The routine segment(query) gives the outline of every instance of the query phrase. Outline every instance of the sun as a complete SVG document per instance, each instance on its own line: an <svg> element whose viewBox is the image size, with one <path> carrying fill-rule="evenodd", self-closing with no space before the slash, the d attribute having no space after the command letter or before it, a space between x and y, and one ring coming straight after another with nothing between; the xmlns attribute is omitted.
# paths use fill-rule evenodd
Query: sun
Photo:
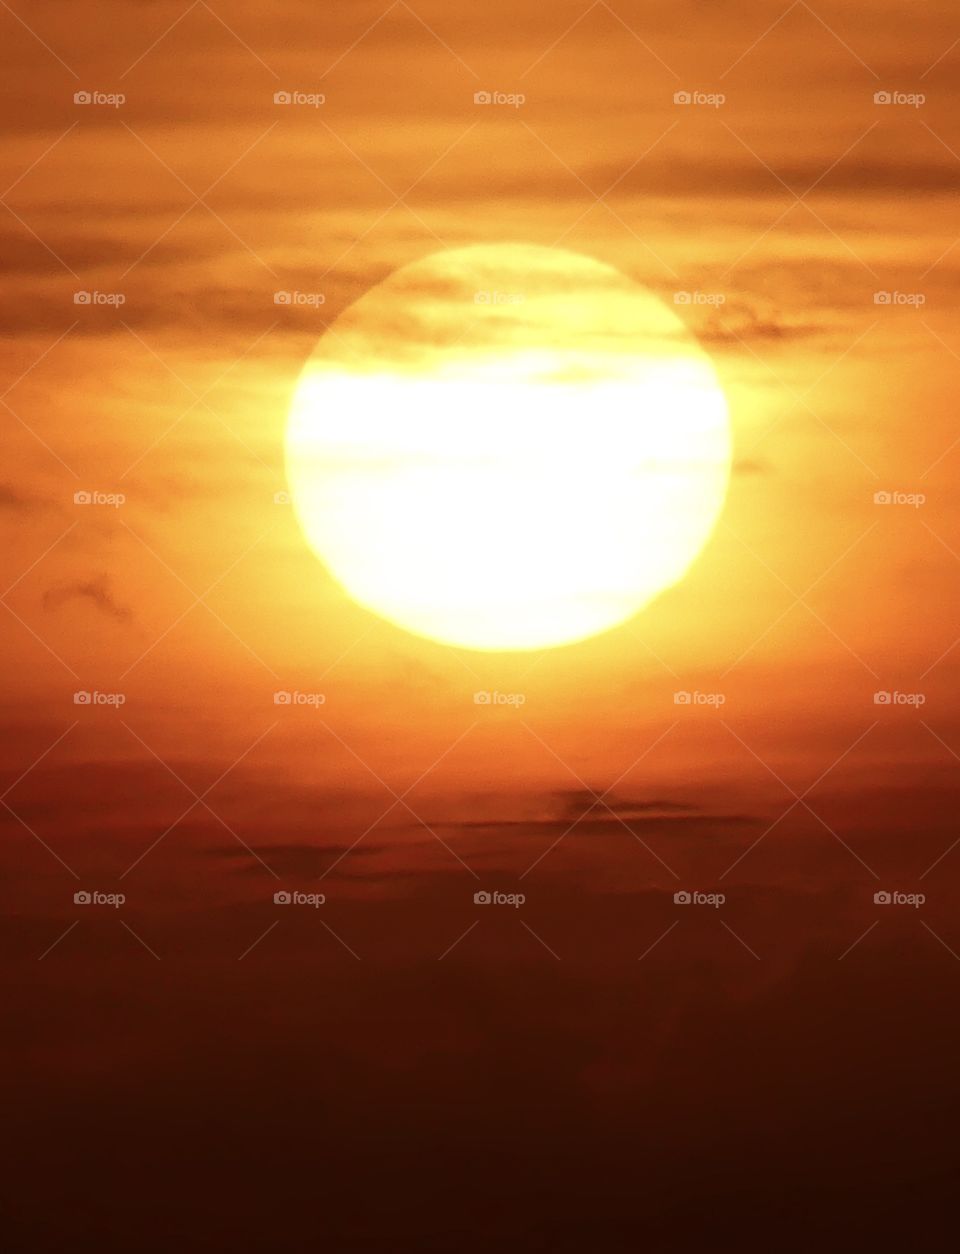
<svg viewBox="0 0 960 1254"><path fill-rule="evenodd" d="M351 599L405 630L446 645L493 651L541 649L576 642L621 624L682 578L708 539L724 504L732 444L726 402L711 362L671 308L617 270L573 252L523 245L485 245L439 252L398 270L344 311L322 338L295 390L286 437L287 472L296 514L311 547Z"/></svg>

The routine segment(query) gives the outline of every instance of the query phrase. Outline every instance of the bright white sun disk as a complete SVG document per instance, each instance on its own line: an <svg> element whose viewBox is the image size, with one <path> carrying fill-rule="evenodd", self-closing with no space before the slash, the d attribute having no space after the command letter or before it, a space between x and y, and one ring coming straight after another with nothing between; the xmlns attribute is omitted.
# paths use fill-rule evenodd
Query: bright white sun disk
<svg viewBox="0 0 960 1254"><path fill-rule="evenodd" d="M726 405L712 366L671 309L612 269L571 253L526 247L483 247L436 255L401 271L350 308L309 364L293 400L287 437L288 475L299 520L314 550L354 600L409 631L443 643L487 650L534 649L570 643L622 623L683 576L709 537L721 509L729 474L730 440ZM504 307L472 300L472 293L495 288L525 295Z"/></svg>

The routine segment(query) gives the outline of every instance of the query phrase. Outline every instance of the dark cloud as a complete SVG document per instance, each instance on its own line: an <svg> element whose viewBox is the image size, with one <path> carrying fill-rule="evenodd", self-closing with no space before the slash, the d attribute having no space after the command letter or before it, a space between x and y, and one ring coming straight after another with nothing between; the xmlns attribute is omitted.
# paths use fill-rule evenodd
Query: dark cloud
<svg viewBox="0 0 960 1254"><path fill-rule="evenodd" d="M717 346L725 346L735 350L739 346L754 342L785 343L789 341L809 339L818 335L829 335L835 328L824 320L816 321L809 315L787 314L766 301L736 295L715 306L706 306L709 312L695 327L697 336L702 342Z"/></svg>
<svg viewBox="0 0 960 1254"><path fill-rule="evenodd" d="M20 513L32 513L41 507L42 503L36 498L25 493L21 490L8 483L0 483L0 509Z"/></svg>
<svg viewBox="0 0 960 1254"><path fill-rule="evenodd" d="M117 601L109 587L106 577L101 576L93 579L66 584L47 590L43 596L43 606L45 610L53 612L61 609L66 605L77 602L95 607L99 612L118 622L130 622L133 617L132 611Z"/></svg>

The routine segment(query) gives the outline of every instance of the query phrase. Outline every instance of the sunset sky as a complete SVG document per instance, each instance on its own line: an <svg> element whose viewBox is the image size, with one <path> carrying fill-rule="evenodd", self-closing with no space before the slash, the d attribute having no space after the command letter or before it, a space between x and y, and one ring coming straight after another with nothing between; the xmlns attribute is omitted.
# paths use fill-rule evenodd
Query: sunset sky
<svg viewBox="0 0 960 1254"><path fill-rule="evenodd" d="M188 1093L207 1095L218 1121L190 1150L244 1165L223 1129L256 1138L258 1162L279 1106L303 1115L343 1156L285 1135L267 1177L307 1232L297 1187L323 1189L318 1205L338 1250L490 1248L500 1214L518 1250L702 1249L718 1229L692 1229L691 1245L662 1243L689 1205L699 1214L751 1179L738 1199L766 1226L779 1217L773 1161L843 1232L857 1232L856 1197L898 1187L932 1225L945 1170L934 1106L956 1110L959 849L960 621L957 380L960 375L960 15L951 3L764 2L331 0L0 0L4 96L0 166L2 525L4 976L16 993L13 1055L26 1080L15 1102L25 1192L14 1221L28 1237L44 1190L31 1176L51 1152L36 1105L55 1121L98 1110L124 1134L159 1120L145 1160L156 1171L184 1137ZM557 649L497 652L451 647L407 632L350 600L307 543L291 503L283 440L300 373L316 351L337 352L339 316L397 270L438 252L485 244L562 248L613 268L666 303L708 354L729 405L734 460L722 515L685 578L621 627ZM189 1203L197 1249L270 1248L267 1203L231 1197L227 1169ZM42 1240L66 1242L96 1169L62 1150ZM167 1220L129 1245L105 1200L90 1209L82 1249L171 1249ZM129 1216L151 1207L147 1187L101 1131L90 1153L121 1181ZM413 334L404 299L369 330L369 354L400 358ZM469 1138L494 1147L502 1119L520 1129L504 1157L528 1188L513 1198ZM437 338L454 353L483 307L442 298ZM916 1154L884 1131L881 1109L915 1110ZM369 1172L389 1220L365 1217L360 1173ZM274 892L324 893L321 909L275 906ZM720 909L677 907L677 891L725 894ZM417 1160L432 1174L424 1215L410 1201ZM474 905L478 890L525 895L520 908ZM922 908L876 905L875 892L923 893ZM125 894L120 909L73 904L84 891ZM795 1248L758 1230L736 1248ZM442 1146L488 1200L471 1203ZM123 694L123 704L77 704L75 693ZM904 1216L882 1207L865 1222L890 1231ZM844 1201L832 1167L856 1159ZM230 1108L228 1088L254 1091L244 1113ZM277 691L318 695L304 704L276 704ZM390 1179L407 1128L414 1149ZM547 1197L569 1192L569 1223ZM478 706L477 691L522 698ZM337 1196L353 1217L329 1226Z"/></svg>

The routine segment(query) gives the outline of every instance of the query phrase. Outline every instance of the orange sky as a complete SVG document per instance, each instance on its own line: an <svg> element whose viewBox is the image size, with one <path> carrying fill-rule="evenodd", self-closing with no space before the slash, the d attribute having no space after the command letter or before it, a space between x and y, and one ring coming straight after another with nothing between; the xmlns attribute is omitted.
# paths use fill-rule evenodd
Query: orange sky
<svg viewBox="0 0 960 1254"><path fill-rule="evenodd" d="M288 2L272 6L101 5L95 26L80 7L41 2L20 17L0 13L12 107L4 120L4 361L7 450L2 489L10 780L74 724L22 786L24 821L50 773L82 831L98 821L70 791L78 767L166 775L149 750L199 788L245 755L222 797L238 826L251 786L306 792L323 807L331 860L381 812L382 780L399 793L440 760L418 787L418 818L451 826L463 860L493 858L514 874L534 859L458 829L479 818L566 827L566 795L614 787L626 804L653 796L716 818L745 814L760 832L798 792L831 768L823 805L833 829L847 797L878 764L950 778L960 733L956 702L959 519L949 491L960 454L955 427L958 133L949 5L915 11L906 45L898 6L875 5L865 25L850 6L744 4L721 16L699 4L585 6L317 5ZM501 240L561 245L613 264L672 303L678 291L712 297L677 307L713 358L731 404L737 462L722 522L686 580L622 629L542 656L469 654L415 639L351 604L324 573L283 504L282 434L296 377L324 328L353 300L399 265L446 246ZM164 829L157 815L141 813L104 862L114 870ZM297 811L272 831L258 819L243 839L256 846L305 840ZM71 703L76 689L125 692L124 710L82 710ZM275 708L277 688L324 692L324 710ZM724 692L724 709L677 709L677 689ZM475 689L524 693L523 709L478 710ZM925 708L877 709L875 690L923 691ZM75 490L125 494L122 507L73 505ZM876 490L925 494L923 507L874 505ZM274 105L274 91L324 94L323 105ZM923 105L873 103L877 90L926 95ZM76 291L123 294L124 304L75 305ZM122 105L73 103L75 91L125 94ZM48 857L8 815L34 871ZM416 856L455 860L421 828ZM322 304L276 305L276 291L322 294ZM522 105L473 103L476 90L525 96ZM44 835L68 863L79 831ZM721 104L675 104L677 90L724 96ZM925 303L875 304L876 291L923 295ZM401 833L415 820L399 806L385 826ZM659 857L673 839L661 814ZM383 866L405 863L387 840ZM729 861L750 842L732 832ZM635 871L662 874L655 858Z"/></svg>

